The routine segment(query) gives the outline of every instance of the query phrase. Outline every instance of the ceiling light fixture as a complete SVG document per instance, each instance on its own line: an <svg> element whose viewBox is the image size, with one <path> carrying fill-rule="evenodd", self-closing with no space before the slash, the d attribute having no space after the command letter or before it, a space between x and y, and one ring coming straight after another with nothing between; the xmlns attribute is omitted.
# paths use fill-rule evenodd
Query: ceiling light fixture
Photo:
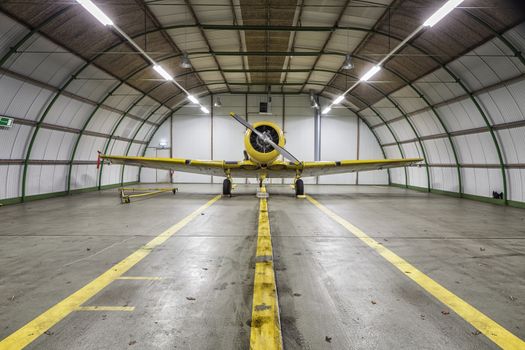
<svg viewBox="0 0 525 350"><path fill-rule="evenodd" d="M367 81L378 72L381 70L381 67L377 65L375 65L366 73L360 79L360 81Z"/></svg>
<svg viewBox="0 0 525 350"><path fill-rule="evenodd" d="M204 106L200 106L200 110L204 113L208 114L209 112L209 110Z"/></svg>
<svg viewBox="0 0 525 350"><path fill-rule="evenodd" d="M326 114L331 111L331 106L328 106L322 110L322 114Z"/></svg>
<svg viewBox="0 0 525 350"><path fill-rule="evenodd" d="M192 65L188 57L187 53L183 53L182 56L180 64L180 67L185 68L185 69L192 68Z"/></svg>
<svg viewBox="0 0 525 350"><path fill-rule="evenodd" d="M353 69L354 67L354 65L352 61L352 56L349 54L347 54L345 60L343 64L342 69L349 70Z"/></svg>
<svg viewBox="0 0 525 350"><path fill-rule="evenodd" d="M187 97L191 102L195 104L199 104L199 102L197 98L190 94L188 94Z"/></svg>
<svg viewBox="0 0 525 350"><path fill-rule="evenodd" d="M157 64L153 66L154 70L161 75L164 79L168 81L172 81L173 79L173 78L168 72L164 70L164 68Z"/></svg>
<svg viewBox="0 0 525 350"><path fill-rule="evenodd" d="M335 104L339 104L342 100L343 102L344 96L344 95L341 95L337 97L332 103Z"/></svg>
<svg viewBox="0 0 525 350"><path fill-rule="evenodd" d="M101 11L92 1L88 0L75 0L81 5L89 12L100 22L104 25L109 26L113 26L113 24L112 20Z"/></svg>
<svg viewBox="0 0 525 350"><path fill-rule="evenodd" d="M463 2L465 0L450 0L446 3L439 9L429 18L425 21L423 25L426 26L432 27L436 24L448 14L455 8Z"/></svg>

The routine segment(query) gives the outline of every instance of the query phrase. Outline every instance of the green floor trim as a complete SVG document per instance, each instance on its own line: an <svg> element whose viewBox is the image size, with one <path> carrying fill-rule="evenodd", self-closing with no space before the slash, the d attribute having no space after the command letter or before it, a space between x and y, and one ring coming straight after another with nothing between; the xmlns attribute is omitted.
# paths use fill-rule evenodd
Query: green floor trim
<svg viewBox="0 0 525 350"><path fill-rule="evenodd" d="M54 192L42 194L27 196L25 198L25 202L27 202L52 198L67 196L69 192L65 191L61 191L59 192ZM6 205L17 204L22 203L22 197L16 197L14 198L0 199L0 205ZM99 187L95 186L96 187L83 188L79 189L71 190L69 194L74 194L90 192L97 191ZM105 185L101 187L101 190L116 188L121 187L120 183L115 184ZM136 182L132 182L124 183L124 186L139 184L135 181Z"/></svg>
<svg viewBox="0 0 525 350"><path fill-rule="evenodd" d="M496 199L489 197L482 196L463 193L461 196L458 192L447 191L435 189L431 189L431 193L439 194L458 198L462 198L477 201L486 203L513 207L520 208L525 208L525 202L516 201L508 200L506 205L504 199ZM406 189L406 188L417 191L422 192L427 192L427 188L409 185L408 187L403 184L392 183L391 186L396 187L402 188Z"/></svg>

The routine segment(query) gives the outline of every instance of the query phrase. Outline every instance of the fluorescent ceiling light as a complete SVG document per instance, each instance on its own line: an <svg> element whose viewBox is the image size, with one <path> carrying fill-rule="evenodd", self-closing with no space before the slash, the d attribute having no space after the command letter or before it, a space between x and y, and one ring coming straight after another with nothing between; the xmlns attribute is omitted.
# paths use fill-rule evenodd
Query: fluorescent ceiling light
<svg viewBox="0 0 525 350"><path fill-rule="evenodd" d="M199 104L199 103L198 99L193 96L194 95L188 94L187 98L193 103L198 104Z"/></svg>
<svg viewBox="0 0 525 350"><path fill-rule="evenodd" d="M333 102L333 104L338 104L344 99L344 95L341 95L337 97Z"/></svg>
<svg viewBox="0 0 525 350"><path fill-rule="evenodd" d="M168 81L172 81L173 79L174 78L159 65L154 65L153 67L155 71L157 71L164 79Z"/></svg>
<svg viewBox="0 0 525 350"><path fill-rule="evenodd" d="M208 114L209 112L209 111L205 106L201 106L200 109L202 112Z"/></svg>
<svg viewBox="0 0 525 350"><path fill-rule="evenodd" d="M438 10L428 19L424 22L424 26L428 26L431 27L435 25L455 8L465 0L450 0L446 3Z"/></svg>
<svg viewBox="0 0 525 350"><path fill-rule="evenodd" d="M360 80L361 81L367 81L378 72L381 70L381 67L377 65L375 66L374 66L366 73L365 74Z"/></svg>
<svg viewBox="0 0 525 350"><path fill-rule="evenodd" d="M324 109L323 108L322 114L328 114L326 113L330 112L331 108L332 107L328 106Z"/></svg>
<svg viewBox="0 0 525 350"><path fill-rule="evenodd" d="M113 25L113 23L110 18L105 15L92 1L88 0L77 0L77 2L81 5L89 12L99 21L104 25Z"/></svg>

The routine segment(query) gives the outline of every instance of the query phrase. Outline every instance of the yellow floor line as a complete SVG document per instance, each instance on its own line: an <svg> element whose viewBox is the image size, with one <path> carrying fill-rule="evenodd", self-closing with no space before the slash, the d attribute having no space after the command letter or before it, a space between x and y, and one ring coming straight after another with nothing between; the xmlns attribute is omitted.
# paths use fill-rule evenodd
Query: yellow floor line
<svg viewBox="0 0 525 350"><path fill-rule="evenodd" d="M119 279L117 280L160 280L163 278L159 277L139 276L122 276L117 278Z"/></svg>
<svg viewBox="0 0 525 350"><path fill-rule="evenodd" d="M145 257L155 248L163 243L209 207L222 197L218 195L174 225L150 241L146 244L76 292L58 303L4 339L0 343L0 350L10 350L21 349L25 347L53 326L89 300L116 279L120 277Z"/></svg>
<svg viewBox="0 0 525 350"><path fill-rule="evenodd" d="M273 256L268 213L267 198L261 198L260 202L256 260L253 297L250 343L250 350L278 350L282 349L282 343L277 292L273 264ZM260 190L265 191L265 186Z"/></svg>
<svg viewBox="0 0 525 350"><path fill-rule="evenodd" d="M75 309L75 311L134 311L136 307L120 306L80 306Z"/></svg>
<svg viewBox="0 0 525 350"><path fill-rule="evenodd" d="M398 269L405 275L457 314L496 344L504 349L525 349L525 342L494 321L484 314L445 288L402 258L397 255L369 236L361 230L326 207L321 204L310 196L307 195L307 199L332 219L340 224L362 241L377 252L384 258Z"/></svg>

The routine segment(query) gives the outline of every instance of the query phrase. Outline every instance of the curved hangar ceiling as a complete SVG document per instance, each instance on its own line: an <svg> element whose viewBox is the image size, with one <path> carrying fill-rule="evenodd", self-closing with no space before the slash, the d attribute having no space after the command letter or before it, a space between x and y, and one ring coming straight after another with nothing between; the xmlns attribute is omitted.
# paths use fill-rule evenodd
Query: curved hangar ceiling
<svg viewBox="0 0 525 350"><path fill-rule="evenodd" d="M65 191L119 182L121 174L107 170L96 184L81 179L97 178L94 155L97 148L118 153L140 154L162 121L190 99L220 93L275 93L294 94L315 92L333 101L342 96L340 102L362 118L376 135L387 157L425 156L425 167L394 171L393 182L421 188L471 195L490 196L490 191L503 192L503 203L525 202L525 89L524 84L525 12L520 1L503 0L465 1L435 26L422 26L446 1L425 0L325 1L261 1L239 0L204 2L192 0L133 0L95 1L112 25L104 26L75 1L11 1L1 2L0 72L4 91L0 114L14 117L16 131L2 140L2 163L6 179L3 197L23 198L38 193ZM47 176L62 175L65 188L50 182L33 191L28 179L36 171ZM377 65L381 67L368 81L359 81ZM353 70L343 68L348 54L352 56ZM53 164L53 174L46 174L42 164ZM192 64L189 69L180 66L186 59Z"/></svg>

